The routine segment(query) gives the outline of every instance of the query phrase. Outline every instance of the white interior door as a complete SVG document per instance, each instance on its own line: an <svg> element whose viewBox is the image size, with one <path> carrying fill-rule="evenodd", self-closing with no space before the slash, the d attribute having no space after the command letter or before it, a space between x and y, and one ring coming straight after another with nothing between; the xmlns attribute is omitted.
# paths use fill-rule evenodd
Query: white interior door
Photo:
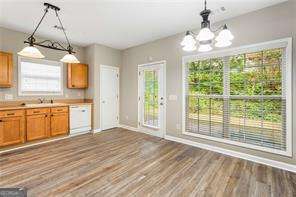
<svg viewBox="0 0 296 197"><path fill-rule="evenodd" d="M160 137L164 137L165 129L165 68L164 70L165 65L163 61L162 63L152 63L144 65L139 65L139 78L138 82L139 88L139 115L138 119L139 123L139 127L146 133Z"/></svg>
<svg viewBox="0 0 296 197"><path fill-rule="evenodd" d="M101 65L100 70L100 109L101 129L103 130L110 129L116 127L118 127L119 119L118 115L119 111L119 70L117 67L105 66Z"/></svg>

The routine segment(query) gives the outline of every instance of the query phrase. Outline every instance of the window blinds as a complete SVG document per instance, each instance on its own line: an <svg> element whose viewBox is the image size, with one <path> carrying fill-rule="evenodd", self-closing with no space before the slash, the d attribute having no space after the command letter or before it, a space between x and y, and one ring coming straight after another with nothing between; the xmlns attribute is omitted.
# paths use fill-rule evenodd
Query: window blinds
<svg viewBox="0 0 296 197"><path fill-rule="evenodd" d="M286 129L285 70L285 48L270 49L236 55L188 62L186 66L186 80L185 123L185 130L189 133L197 134L255 145L280 150L286 150Z"/></svg>
<svg viewBox="0 0 296 197"><path fill-rule="evenodd" d="M49 93L61 93L62 89L62 68L60 64L45 64L42 60L38 63L21 59L20 65L19 69L20 69L19 73L20 83L20 93L23 94L30 93L28 94Z"/></svg>

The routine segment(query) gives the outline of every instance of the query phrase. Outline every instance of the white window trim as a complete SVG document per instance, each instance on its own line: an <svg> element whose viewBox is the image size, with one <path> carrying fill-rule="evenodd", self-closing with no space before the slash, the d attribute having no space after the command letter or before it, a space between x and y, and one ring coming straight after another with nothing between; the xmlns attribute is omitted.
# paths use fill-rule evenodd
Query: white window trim
<svg viewBox="0 0 296 197"><path fill-rule="evenodd" d="M185 56L182 57L182 134L224 143L257 150L277 154L292 157L292 38L287 38L276 40L255 44L215 51L195 55ZM260 146L234 141L227 139L218 138L210 136L187 132L185 128L186 114L186 81L187 83L186 74L186 64L189 62L205 59L215 58L220 57L240 54L243 53L248 53L267 49L274 48L286 47L286 71L285 75L286 79L286 134L286 151Z"/></svg>
<svg viewBox="0 0 296 197"><path fill-rule="evenodd" d="M61 62L54 61L41 59L37 59L24 57L18 56L18 95L21 96L62 96L64 92L63 86L64 87L63 69L63 63ZM22 59L27 60L32 60L37 63L50 64L59 65L61 68L61 91L59 92L49 92L51 91L45 92L23 92L21 89L21 63Z"/></svg>

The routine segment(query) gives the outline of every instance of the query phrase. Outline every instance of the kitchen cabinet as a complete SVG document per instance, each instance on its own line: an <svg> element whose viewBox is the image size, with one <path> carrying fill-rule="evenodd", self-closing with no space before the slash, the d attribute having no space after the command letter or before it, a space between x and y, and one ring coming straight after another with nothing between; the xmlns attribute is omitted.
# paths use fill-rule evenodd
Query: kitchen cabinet
<svg viewBox="0 0 296 197"><path fill-rule="evenodd" d="M11 53L3 52L0 51L0 87L7 88L12 87L13 81L12 82L13 74L13 61L12 57L13 57Z"/></svg>
<svg viewBox="0 0 296 197"><path fill-rule="evenodd" d="M68 134L69 130L69 118L68 107L54 107L56 108L51 108L50 127L51 128L50 130L51 136L64 135Z"/></svg>
<svg viewBox="0 0 296 197"><path fill-rule="evenodd" d="M25 124L24 111L22 110L13 110L11 111L1 111L0 114L0 146L14 145L15 144L24 143L25 137L24 139L25 133Z"/></svg>
<svg viewBox="0 0 296 197"><path fill-rule="evenodd" d="M81 89L88 88L88 65L86 64L82 64L78 63L80 64L68 64L68 88L75 89Z"/></svg>
<svg viewBox="0 0 296 197"><path fill-rule="evenodd" d="M49 117L50 109L48 108L43 108L41 109L30 109L26 111L27 116L26 119L27 130L26 131L27 141L30 141L39 139L43 139L49 137L50 137L50 115Z"/></svg>

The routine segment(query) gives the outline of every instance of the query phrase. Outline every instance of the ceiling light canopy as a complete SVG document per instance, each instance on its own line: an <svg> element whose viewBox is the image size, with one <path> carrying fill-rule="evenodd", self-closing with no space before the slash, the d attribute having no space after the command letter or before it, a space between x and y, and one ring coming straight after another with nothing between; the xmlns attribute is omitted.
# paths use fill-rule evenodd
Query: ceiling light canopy
<svg viewBox="0 0 296 197"><path fill-rule="evenodd" d="M30 44L18 53L19 55L32 58L42 58L46 57L34 46L38 46L56 50L69 52L61 59L62 62L69 63L79 63L78 59L72 54L76 52L74 52L72 47L67 36L64 28L58 14L58 11L60 11L60 8L51 4L47 3L44 3L45 8L44 13L42 17L37 26L33 32L27 39L24 43ZM34 36L37 30L45 17L49 10L50 9L51 9L55 11L56 16L58 20L67 42L68 46L64 47L63 45L56 41L46 40L39 42L38 43L34 37Z"/></svg>
<svg viewBox="0 0 296 197"><path fill-rule="evenodd" d="M234 37L228 28L226 24L222 26L215 31L212 31L210 27L209 15L211 14L211 10L207 9L207 1L205 0L204 5L205 3L205 8L200 14L203 20L202 19L201 25L201 29L198 34L195 33L191 31L187 31L186 34L181 43L182 46L184 51L193 51L197 49L196 43L200 44L199 45L198 50L200 52L207 52L212 50L213 49L211 45L214 43L214 39L216 41L215 46L220 48L221 47L227 47L231 45L234 38ZM221 30L216 38L214 32L220 31L218 30Z"/></svg>

